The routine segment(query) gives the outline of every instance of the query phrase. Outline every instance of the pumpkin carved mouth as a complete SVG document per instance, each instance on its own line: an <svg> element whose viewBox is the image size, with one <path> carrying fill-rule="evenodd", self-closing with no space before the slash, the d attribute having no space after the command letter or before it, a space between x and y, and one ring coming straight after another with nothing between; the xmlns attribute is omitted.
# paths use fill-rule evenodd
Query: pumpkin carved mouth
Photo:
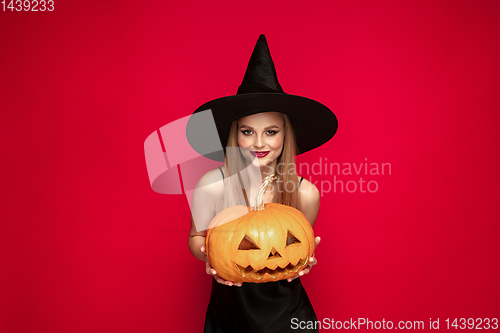
<svg viewBox="0 0 500 333"><path fill-rule="evenodd" d="M299 260L296 266L290 263L286 267L282 268L278 266L277 268L273 270L266 267L266 268L259 270L255 271L250 264L246 267L241 266L236 263L238 269L244 278L245 276L251 275L257 279L261 279L267 274L274 278L275 278L280 274L286 275L291 272L296 273L300 268L304 266L308 259L308 256L304 259Z"/></svg>

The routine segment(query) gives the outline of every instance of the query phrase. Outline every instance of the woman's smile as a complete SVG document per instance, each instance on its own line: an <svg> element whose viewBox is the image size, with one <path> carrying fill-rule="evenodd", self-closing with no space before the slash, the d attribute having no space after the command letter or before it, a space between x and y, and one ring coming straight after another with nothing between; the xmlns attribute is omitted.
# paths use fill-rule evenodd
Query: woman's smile
<svg viewBox="0 0 500 333"><path fill-rule="evenodd" d="M268 155L270 151L250 151L250 152L252 155L257 157L260 158L264 157Z"/></svg>

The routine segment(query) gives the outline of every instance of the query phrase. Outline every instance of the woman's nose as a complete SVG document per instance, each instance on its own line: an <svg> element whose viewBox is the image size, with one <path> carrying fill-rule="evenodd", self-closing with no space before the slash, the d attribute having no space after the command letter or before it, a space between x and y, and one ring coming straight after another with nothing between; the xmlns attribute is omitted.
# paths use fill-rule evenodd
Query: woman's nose
<svg viewBox="0 0 500 333"><path fill-rule="evenodd" d="M260 148L264 147L265 143L264 142L264 138L263 140L262 136L257 135L255 141L254 140L254 145L256 148Z"/></svg>

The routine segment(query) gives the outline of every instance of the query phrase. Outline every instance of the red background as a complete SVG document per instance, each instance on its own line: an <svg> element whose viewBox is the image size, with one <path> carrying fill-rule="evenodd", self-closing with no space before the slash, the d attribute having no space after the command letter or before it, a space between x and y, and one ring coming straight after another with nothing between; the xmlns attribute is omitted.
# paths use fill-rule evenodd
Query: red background
<svg viewBox="0 0 500 333"><path fill-rule="evenodd" d="M211 284L202 264L188 252L189 209L185 195L159 195L150 188L144 157L144 139L157 128L187 115L208 100L235 93L259 34L266 34L282 87L287 92L319 100L331 108L340 120L338 134L324 146L300 156L299 163L333 162L344 163L391 163L391 175L365 177L379 184L376 193L324 193L315 232L323 239L317 250L318 265L302 279L319 319L421 320L455 318L499 317L500 302L499 185L500 1L319 1L313 2L269 1L222 2L98 1L55 1L55 12L0 12L0 84L2 181L0 247L0 332L201 332ZM302 175L314 181L333 181L333 175ZM340 176L336 179L357 180L359 176Z"/></svg>

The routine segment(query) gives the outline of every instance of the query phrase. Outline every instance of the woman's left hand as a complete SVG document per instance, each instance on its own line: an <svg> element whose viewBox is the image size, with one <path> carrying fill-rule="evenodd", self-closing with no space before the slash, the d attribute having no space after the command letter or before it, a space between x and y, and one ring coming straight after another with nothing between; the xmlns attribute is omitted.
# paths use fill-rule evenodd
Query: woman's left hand
<svg viewBox="0 0 500 333"><path fill-rule="evenodd" d="M313 254L309 260L309 264L306 268L299 272L299 274L292 278L287 279L288 281L289 282L304 275L309 273L313 265L317 264L317 259L316 259ZM316 237L315 240L315 249L316 249L321 239L320 237Z"/></svg>

